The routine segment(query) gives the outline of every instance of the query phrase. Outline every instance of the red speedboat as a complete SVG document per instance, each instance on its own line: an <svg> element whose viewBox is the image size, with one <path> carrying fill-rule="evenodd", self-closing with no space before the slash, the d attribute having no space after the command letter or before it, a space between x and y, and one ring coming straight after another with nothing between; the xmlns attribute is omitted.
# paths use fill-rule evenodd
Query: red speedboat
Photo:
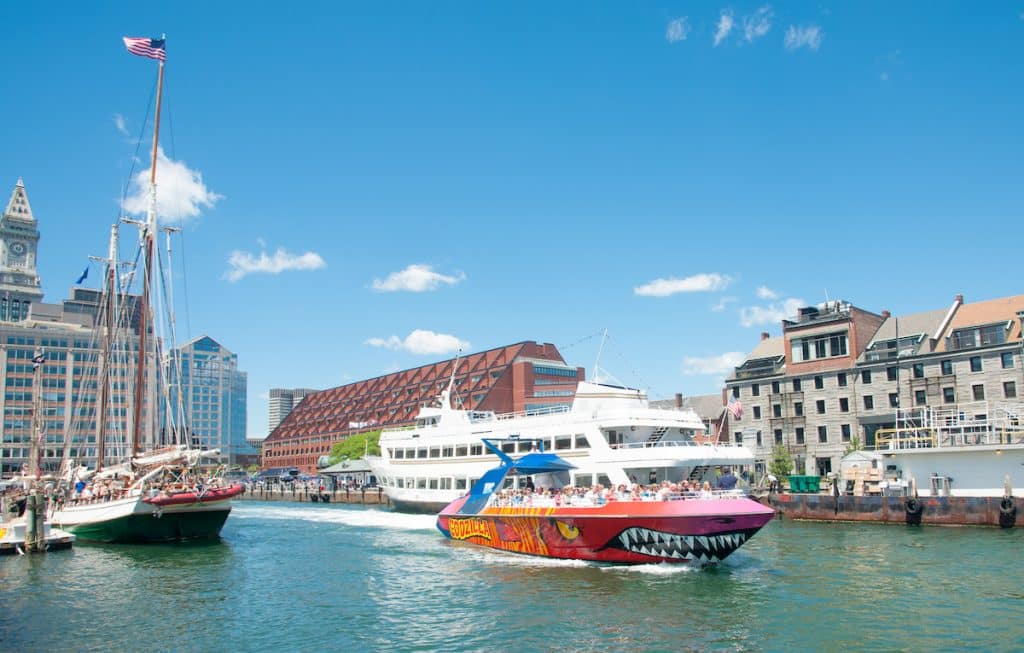
<svg viewBox="0 0 1024 653"><path fill-rule="evenodd" d="M499 493L508 475L555 477L574 466L554 454L534 451L514 460L491 441L484 438L483 443L503 460L501 465L487 472L466 495L449 504L438 516L437 527L446 537L491 548L546 557L629 564L659 563L714 564L724 559L749 539L772 518L774 510L750 499L738 491L721 491L702 497L698 495L666 495L654 500L616 500L604 502L567 503L543 498L531 501L530 505L509 503L501 498Z"/></svg>

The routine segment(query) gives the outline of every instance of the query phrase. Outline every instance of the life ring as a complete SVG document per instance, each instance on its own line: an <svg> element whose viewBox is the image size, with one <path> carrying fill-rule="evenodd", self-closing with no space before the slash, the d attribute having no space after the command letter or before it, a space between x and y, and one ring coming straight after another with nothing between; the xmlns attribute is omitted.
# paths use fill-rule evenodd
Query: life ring
<svg viewBox="0 0 1024 653"><path fill-rule="evenodd" d="M910 525L916 525L920 524L921 518L923 511L923 503L916 497L914 498L910 498L905 501L906 523Z"/></svg>
<svg viewBox="0 0 1024 653"><path fill-rule="evenodd" d="M1013 497L1003 497L1000 503L999 510L999 524L1001 528L1011 528L1015 525L1017 514L1017 507Z"/></svg>

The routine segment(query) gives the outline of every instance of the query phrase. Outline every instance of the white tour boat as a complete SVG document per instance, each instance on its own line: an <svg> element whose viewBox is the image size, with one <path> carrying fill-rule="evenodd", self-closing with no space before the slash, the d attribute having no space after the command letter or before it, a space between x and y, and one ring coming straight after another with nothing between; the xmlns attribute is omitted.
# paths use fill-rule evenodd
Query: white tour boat
<svg viewBox="0 0 1024 653"><path fill-rule="evenodd" d="M535 444L525 439L544 440L544 450L558 455L576 468L552 480L554 485L612 485L713 478L717 467L753 465L753 453L747 448L729 443L712 443L699 416L691 410L650 408L646 394L640 390L591 382L579 382L572 406L555 406L545 410L507 414L454 408L451 399L451 383L441 394L436 405L421 407L415 426L382 430L380 438L381 455L365 458L396 509L421 512L437 512L468 491L485 472L494 466L494 457L484 450L481 438L514 440L501 445L505 453L525 453Z"/></svg>

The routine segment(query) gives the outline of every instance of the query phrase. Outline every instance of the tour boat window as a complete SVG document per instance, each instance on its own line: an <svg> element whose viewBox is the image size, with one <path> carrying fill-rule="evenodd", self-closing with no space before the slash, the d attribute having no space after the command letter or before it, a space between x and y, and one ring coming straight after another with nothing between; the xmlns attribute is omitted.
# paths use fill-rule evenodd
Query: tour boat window
<svg viewBox="0 0 1024 653"><path fill-rule="evenodd" d="M442 448L442 457L448 458L453 457L453 453L454 449L450 445Z"/></svg>
<svg viewBox="0 0 1024 653"><path fill-rule="evenodd" d="M505 453L515 453L515 443L511 442L506 442L501 445L501 450Z"/></svg>
<svg viewBox="0 0 1024 653"><path fill-rule="evenodd" d="M415 457L415 449L405 449L405 458L410 459L416 458Z"/></svg>
<svg viewBox="0 0 1024 653"><path fill-rule="evenodd" d="M439 479L434 478L430 478L432 479L429 479L429 489L435 489L435 490L439 488Z"/></svg>
<svg viewBox="0 0 1024 653"><path fill-rule="evenodd" d="M433 447L429 449L429 457L432 458L436 458L440 457L440 447Z"/></svg>
<svg viewBox="0 0 1024 653"><path fill-rule="evenodd" d="M607 488L611 486L611 482L609 477L604 474L598 474L597 479L597 483L602 485Z"/></svg>
<svg viewBox="0 0 1024 653"><path fill-rule="evenodd" d="M455 478L455 490L465 490L467 486L466 479L462 478Z"/></svg>
<svg viewBox="0 0 1024 653"><path fill-rule="evenodd" d="M573 475L573 485L577 487L588 487L593 485L593 476L590 474L580 474L576 475Z"/></svg>
<svg viewBox="0 0 1024 653"><path fill-rule="evenodd" d="M416 488L419 489L426 489L426 479L422 478L417 478L416 481Z"/></svg>
<svg viewBox="0 0 1024 653"><path fill-rule="evenodd" d="M567 450L571 448L572 442L572 438L569 436L557 436L555 439L555 444L554 446L555 450Z"/></svg>
<svg viewBox="0 0 1024 653"><path fill-rule="evenodd" d="M505 489L509 489L513 487L514 479L511 477L507 477L503 479L502 488Z"/></svg>
<svg viewBox="0 0 1024 653"><path fill-rule="evenodd" d="M427 449L425 448L421 448L417 450L417 458L427 458Z"/></svg>
<svg viewBox="0 0 1024 653"><path fill-rule="evenodd" d="M404 488L405 487L404 478L396 478L395 481L396 487L400 488Z"/></svg>
<svg viewBox="0 0 1024 653"><path fill-rule="evenodd" d="M389 455L394 459L404 459L404 450L400 449L394 450L389 450Z"/></svg>
<svg viewBox="0 0 1024 653"><path fill-rule="evenodd" d="M452 478L442 478L441 481L441 489L449 490L452 489Z"/></svg>
<svg viewBox="0 0 1024 653"><path fill-rule="evenodd" d="M589 448L589 442L584 434L575 434L575 449L584 449Z"/></svg>
<svg viewBox="0 0 1024 653"><path fill-rule="evenodd" d="M531 450L534 443L530 442L523 441L518 444L518 452L522 453L524 452L528 452Z"/></svg>
<svg viewBox="0 0 1024 653"><path fill-rule="evenodd" d="M468 448L465 446L460 446L456 448L456 454L455 452L456 457L466 457L468 453Z"/></svg>
<svg viewBox="0 0 1024 653"><path fill-rule="evenodd" d="M483 454L483 446L480 444L470 445L470 456L478 456Z"/></svg>

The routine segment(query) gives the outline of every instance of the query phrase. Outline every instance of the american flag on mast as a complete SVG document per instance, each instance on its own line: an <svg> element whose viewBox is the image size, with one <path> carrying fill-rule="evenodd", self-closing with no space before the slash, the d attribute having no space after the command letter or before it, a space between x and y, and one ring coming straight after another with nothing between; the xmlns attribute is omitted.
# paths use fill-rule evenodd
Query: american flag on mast
<svg viewBox="0 0 1024 653"><path fill-rule="evenodd" d="M166 61L166 43L164 38L159 39L138 37L123 37L124 44L130 53L140 56L156 59L162 62Z"/></svg>
<svg viewBox="0 0 1024 653"><path fill-rule="evenodd" d="M743 407L741 401L734 397L730 397L726 407L729 413L737 420L741 418L743 413Z"/></svg>

